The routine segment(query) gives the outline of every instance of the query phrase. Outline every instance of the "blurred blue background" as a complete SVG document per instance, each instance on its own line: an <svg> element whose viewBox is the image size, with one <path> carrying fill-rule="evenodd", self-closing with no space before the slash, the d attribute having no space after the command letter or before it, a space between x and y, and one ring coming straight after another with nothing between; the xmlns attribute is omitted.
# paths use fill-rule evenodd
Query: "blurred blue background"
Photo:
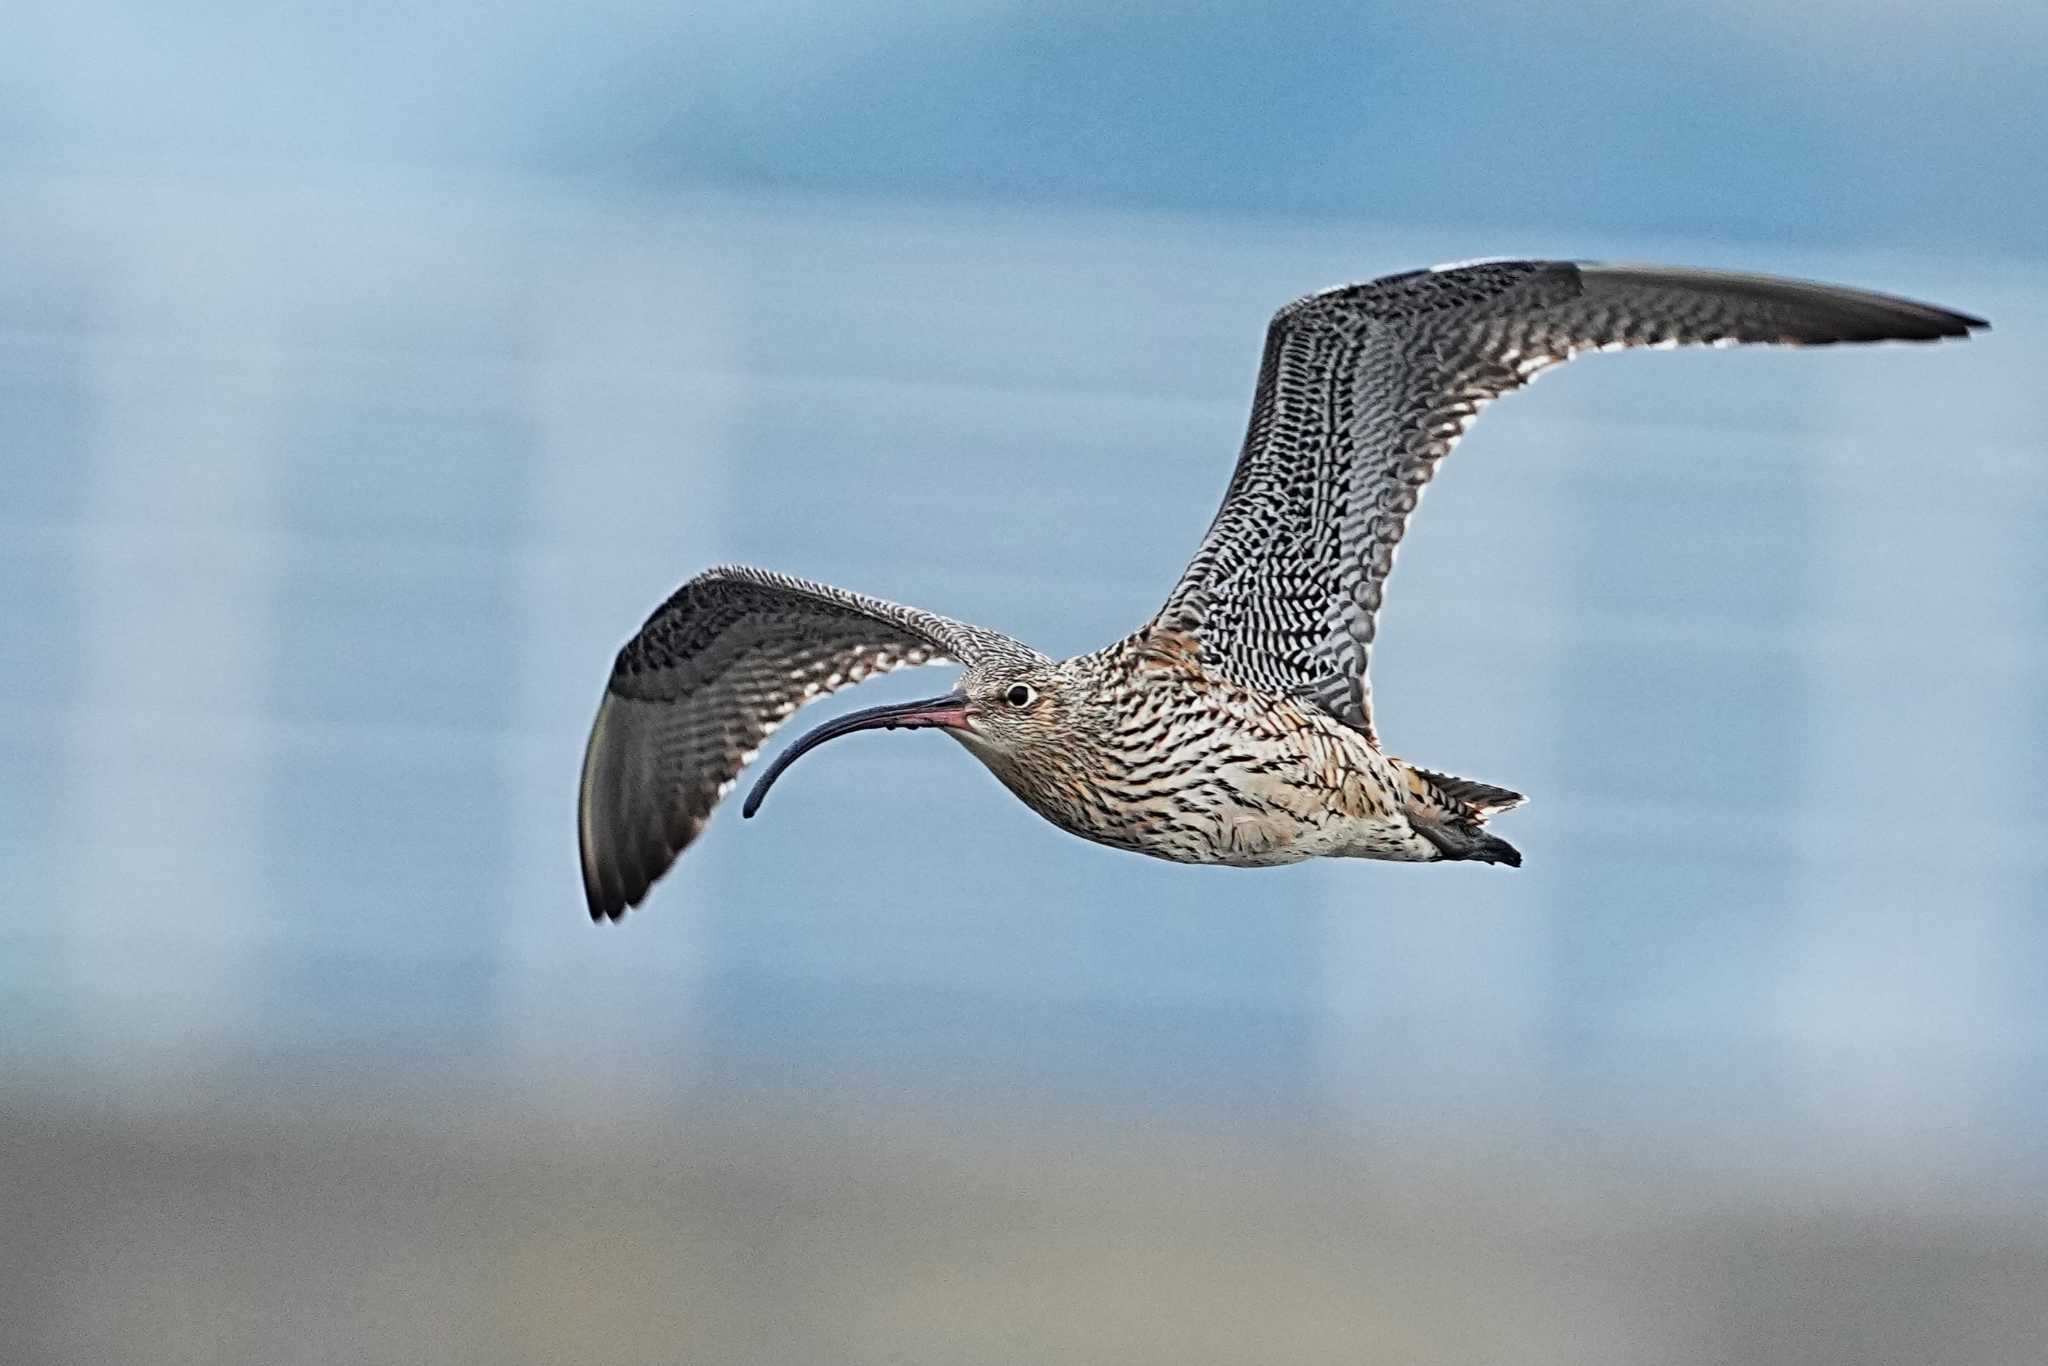
<svg viewBox="0 0 2048 1366"><path fill-rule="evenodd" d="M2048 707L2048 446L2043 50L2048 12L2007 4L1304 5L706 4L87 4L12 6L0 59L0 861L4 1134L30 1215L10 1235L6 1360L416 1360L422 1332L461 1360L1250 1359L1983 1361L2036 1360L2048 1263ZM1258 873L1173 867L1089 846L1036 821L952 744L905 734L847 743L804 765L754 823L727 808L644 908L615 928L584 919L572 826L577 762L612 652L679 580L720 560L780 568L993 625L1062 655L1129 631L1164 599L1228 478L1269 312L1310 288L1485 253L1642 258L1834 278L1987 314L1996 329L1966 345L1625 356L1573 367L1490 411L1432 487L1383 614L1375 693L1393 751L1532 794L1502 825L1525 869L1326 863ZM844 707L943 688L931 670L863 688Z"/></svg>

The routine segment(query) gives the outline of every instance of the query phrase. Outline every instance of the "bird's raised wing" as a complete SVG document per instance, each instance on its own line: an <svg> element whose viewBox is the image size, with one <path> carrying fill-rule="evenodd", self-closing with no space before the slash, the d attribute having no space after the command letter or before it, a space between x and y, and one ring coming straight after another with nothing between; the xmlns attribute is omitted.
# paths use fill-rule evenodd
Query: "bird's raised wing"
<svg viewBox="0 0 2048 1366"><path fill-rule="evenodd" d="M993 656L1038 661L1037 653L999 633L836 588L747 567L725 566L709 570L684 584L619 652L588 743L579 791L579 834L585 890L592 917L621 917L701 831L713 808L772 731L804 703L895 668L927 663L974 663Z"/></svg>
<svg viewBox="0 0 2048 1366"><path fill-rule="evenodd" d="M1320 292L1282 308L1269 327L1247 438L1220 510L1156 622L1194 635L1207 666L1240 682L1306 697L1372 737L1367 655L1393 554L1425 484L1485 403L1586 350L1696 343L1807 344L1964 336L1983 321L1926 304L1828 285L1706 270L1538 261L1502 261L1443 267Z"/></svg>

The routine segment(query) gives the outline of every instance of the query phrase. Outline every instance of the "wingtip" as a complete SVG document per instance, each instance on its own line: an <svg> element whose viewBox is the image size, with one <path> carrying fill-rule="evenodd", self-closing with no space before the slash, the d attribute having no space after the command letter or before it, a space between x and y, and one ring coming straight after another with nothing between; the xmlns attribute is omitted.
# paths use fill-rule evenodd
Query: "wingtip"
<svg viewBox="0 0 2048 1366"><path fill-rule="evenodd" d="M587 747L578 793L579 858L587 909L592 922L617 922L644 899L653 883L673 861L676 852L658 832L647 838L636 837L646 823L634 806L636 771L631 767L649 748L636 726L645 719L634 705L608 688L600 704Z"/></svg>
<svg viewBox="0 0 2048 1366"><path fill-rule="evenodd" d="M1909 340L1966 339L1977 331L1989 331L1991 324L1981 317L1932 305L1922 305L1928 316L1929 328L1926 332L1905 338Z"/></svg>
<svg viewBox="0 0 2048 1366"><path fill-rule="evenodd" d="M650 876L636 867L621 867L612 869L610 876L596 877L586 868L585 886L586 902L592 922L619 922L645 900L659 874Z"/></svg>
<svg viewBox="0 0 2048 1366"><path fill-rule="evenodd" d="M593 923L615 922L621 919L639 898L628 899L622 888L616 889L608 885L592 865L587 852L584 861L584 888L588 913Z"/></svg>
<svg viewBox="0 0 2048 1366"><path fill-rule="evenodd" d="M1895 341L1925 341L1968 337L1973 331L1990 329L1989 321L1975 315L1899 295L1805 279L1701 267L1681 267L1647 263L1581 260L1569 263L1577 271L1581 287L1590 291L1647 286L1668 286L1754 300L1787 311L1784 343L1806 345ZM1767 341L1773 338L1752 335L1744 340Z"/></svg>
<svg viewBox="0 0 2048 1366"><path fill-rule="evenodd" d="M592 885L586 878L586 903L589 916L593 923L615 922L623 918L632 905L622 897L615 896L606 888Z"/></svg>

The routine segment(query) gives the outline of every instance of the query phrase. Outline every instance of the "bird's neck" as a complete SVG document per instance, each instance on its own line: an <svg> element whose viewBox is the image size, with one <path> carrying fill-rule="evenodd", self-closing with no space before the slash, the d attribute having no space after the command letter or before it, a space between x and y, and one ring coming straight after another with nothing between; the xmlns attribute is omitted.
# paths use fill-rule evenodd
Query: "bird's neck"
<svg viewBox="0 0 2048 1366"><path fill-rule="evenodd" d="M1157 783L1163 761L1168 766L1181 729L1201 708L1207 690L1196 641L1180 632L1143 631L1093 654L1070 661L1068 667L1087 684L1056 740L1015 751L968 742L968 746L1013 794L1056 825L1087 838L1124 847L1146 847L1141 828L1145 793Z"/></svg>

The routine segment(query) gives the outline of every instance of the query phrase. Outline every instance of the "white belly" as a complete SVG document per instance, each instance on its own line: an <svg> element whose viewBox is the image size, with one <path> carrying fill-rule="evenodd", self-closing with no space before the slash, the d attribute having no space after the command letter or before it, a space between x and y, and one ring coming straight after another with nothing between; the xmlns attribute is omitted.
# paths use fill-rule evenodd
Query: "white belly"
<svg viewBox="0 0 2048 1366"><path fill-rule="evenodd" d="M1385 789L1359 774L1333 788L1286 783L1261 773L1223 768L1195 794L1160 795L1137 803L1129 814L1136 819L1109 830L1055 820L1083 837L1176 862L1247 867L1278 866L1319 857L1345 857L1400 861L1434 861L1442 857L1439 848L1412 828L1403 809L1378 798Z"/></svg>
<svg viewBox="0 0 2048 1366"><path fill-rule="evenodd" d="M1252 867L1290 864L1318 856L1434 862L1442 853L1407 820L1405 776L1358 733L1310 706L1219 685L1197 690L1183 700L1165 692L1146 700L1160 714L1189 713L1206 720L1131 749L1010 754L971 735L958 735L1015 794L1054 824L1092 841L1176 862Z"/></svg>
<svg viewBox="0 0 2048 1366"><path fill-rule="evenodd" d="M1222 826L1215 856L1201 861L1248 867L1284 865L1318 857L1343 857L1398 861L1434 861L1442 857L1438 847L1414 831L1404 816L1397 814L1390 819L1337 817L1325 823L1280 822L1259 813L1244 813L1229 818Z"/></svg>

